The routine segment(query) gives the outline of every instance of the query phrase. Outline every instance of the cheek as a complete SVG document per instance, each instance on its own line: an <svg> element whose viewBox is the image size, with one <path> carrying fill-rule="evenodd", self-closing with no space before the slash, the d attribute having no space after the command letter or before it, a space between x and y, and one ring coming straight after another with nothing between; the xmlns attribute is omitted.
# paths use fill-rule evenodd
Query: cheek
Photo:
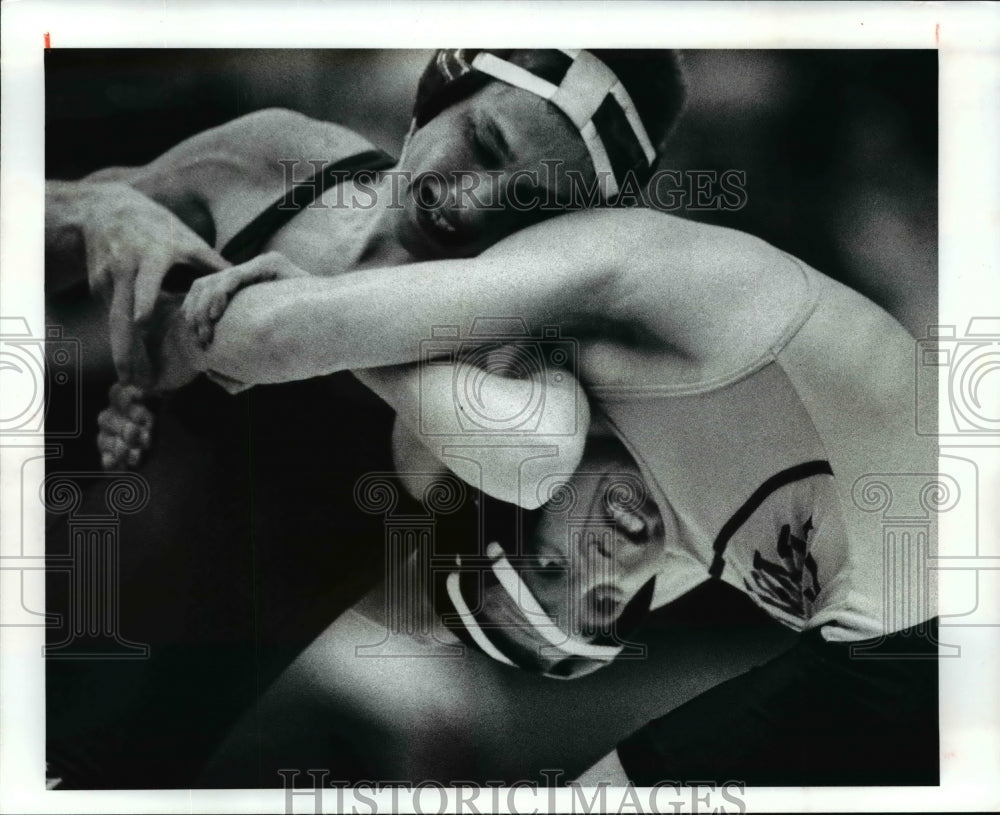
<svg viewBox="0 0 1000 815"><path fill-rule="evenodd" d="M448 170L462 167L467 161L467 146L459 136L455 127L440 126L435 122L418 131L411 137L406 156L406 168L416 175L422 172L436 171L445 174Z"/></svg>

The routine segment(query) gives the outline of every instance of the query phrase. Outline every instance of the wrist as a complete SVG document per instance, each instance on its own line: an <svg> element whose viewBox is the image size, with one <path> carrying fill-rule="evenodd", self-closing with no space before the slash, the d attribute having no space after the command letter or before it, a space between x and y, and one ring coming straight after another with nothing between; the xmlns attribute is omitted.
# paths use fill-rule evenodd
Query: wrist
<svg viewBox="0 0 1000 815"><path fill-rule="evenodd" d="M154 365L152 390L157 393L175 390L187 384L205 370L205 355L194 332L189 327L179 307L179 300L176 296L161 295L157 302L147 333L147 348Z"/></svg>

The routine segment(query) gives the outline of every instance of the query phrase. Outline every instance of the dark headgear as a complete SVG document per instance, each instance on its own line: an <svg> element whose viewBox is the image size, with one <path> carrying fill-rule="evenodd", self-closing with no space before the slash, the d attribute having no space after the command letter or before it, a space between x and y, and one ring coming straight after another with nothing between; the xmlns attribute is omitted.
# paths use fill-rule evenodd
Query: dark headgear
<svg viewBox="0 0 1000 815"><path fill-rule="evenodd" d="M568 679L581 677L609 664L622 653L625 643L619 638L631 634L649 612L655 580L648 581L626 606L616 623L613 637L572 634L558 626L542 608L521 577L519 559L510 559L499 543L493 542L487 548L485 565L482 559L456 557L456 570L438 573L434 599L444 622L466 645L504 664L553 678ZM501 619L486 609L483 599L484 592L495 591L502 606Z"/></svg>
<svg viewBox="0 0 1000 815"><path fill-rule="evenodd" d="M449 49L438 51L427 66L418 86L413 125L416 130L449 106L465 98L494 79L524 89L552 102L572 123L584 140L600 180L606 178L608 197L616 195L629 171L643 184L648 179L657 163L662 145L683 104L684 88L676 52L550 49L527 50Z"/></svg>

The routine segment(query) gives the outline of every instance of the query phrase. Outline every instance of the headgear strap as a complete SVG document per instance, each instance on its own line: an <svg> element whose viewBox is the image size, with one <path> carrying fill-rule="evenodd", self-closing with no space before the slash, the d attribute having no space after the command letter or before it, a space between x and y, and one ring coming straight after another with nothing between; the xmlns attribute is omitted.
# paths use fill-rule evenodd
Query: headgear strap
<svg viewBox="0 0 1000 815"><path fill-rule="evenodd" d="M599 180L606 185L605 196L612 197L618 193L619 187L604 141L594 122L594 115L605 103L610 94L621 109L650 167L656 159L656 153L634 104L625 88L611 69L589 51L561 49L572 61L559 86L523 68L486 51L476 54L471 63L472 68L515 87L521 88L549 101L562 111L578 130L588 150Z"/></svg>

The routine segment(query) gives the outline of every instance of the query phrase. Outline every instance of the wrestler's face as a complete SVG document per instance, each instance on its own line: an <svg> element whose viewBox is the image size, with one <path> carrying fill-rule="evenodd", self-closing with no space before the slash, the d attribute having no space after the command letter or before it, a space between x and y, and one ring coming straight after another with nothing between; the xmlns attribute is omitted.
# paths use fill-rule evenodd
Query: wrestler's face
<svg viewBox="0 0 1000 815"><path fill-rule="evenodd" d="M494 81L466 99L444 110L413 135L399 169L407 173L411 184L397 223L400 242L416 257L471 257L516 231L565 210L573 199L572 171L578 174L576 184L593 185L595 173L584 143L570 121L550 103L532 93Z"/></svg>
<svg viewBox="0 0 1000 815"><path fill-rule="evenodd" d="M676 536L675 520L671 514L666 523L631 458L615 439L594 434L590 439L582 464L572 478L553 488L551 500L541 509L539 522L526 551L531 564L522 577L543 608L566 631L576 635L613 634L613 626L630 600L662 568L667 536Z"/></svg>

